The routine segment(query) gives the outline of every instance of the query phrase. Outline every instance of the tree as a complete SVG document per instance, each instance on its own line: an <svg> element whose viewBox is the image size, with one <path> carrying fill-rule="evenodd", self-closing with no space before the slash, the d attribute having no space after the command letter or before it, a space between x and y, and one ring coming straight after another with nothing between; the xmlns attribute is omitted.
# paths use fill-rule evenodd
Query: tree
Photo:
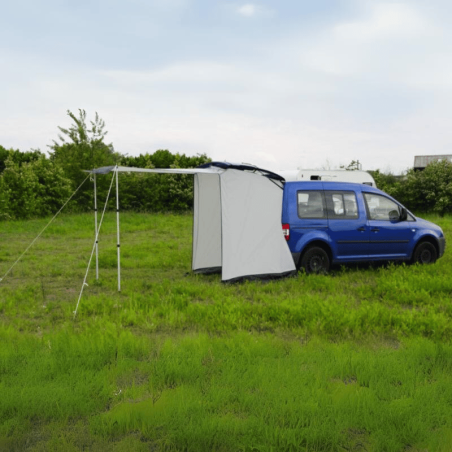
<svg viewBox="0 0 452 452"><path fill-rule="evenodd" d="M85 110L79 109L79 115L78 117L68 109L67 115L72 119L73 123L69 128L58 127L61 133L58 136L59 142L53 140L53 144L49 146L51 159L62 167L65 175L72 181L72 188L74 189L78 187L87 176L83 171L98 167L115 165L121 156L115 152L112 144L105 143L105 138L108 132L105 129L105 123L96 112L94 121L90 121L90 127L86 122L86 114ZM80 208L85 209L92 196L92 186L85 186L76 198ZM100 181L99 188L100 194L104 191L107 184L105 178Z"/></svg>
<svg viewBox="0 0 452 452"><path fill-rule="evenodd" d="M91 126L89 129L86 123L86 111L79 109L79 117L76 117L72 112L68 110L67 114L75 123L69 128L57 127L63 133L58 135L60 142L53 140L53 145L49 146L54 152L50 152L52 159L58 162L63 168L65 172L75 183L84 179L82 171L102 166L114 165L117 161L119 157L115 152L112 144L106 144L104 140L108 132L105 129L105 123L96 112L94 121L90 121Z"/></svg>
<svg viewBox="0 0 452 452"><path fill-rule="evenodd" d="M412 169L408 171L403 188L406 206L414 210L424 212L433 211L442 216L446 213L452 212L452 163L445 160L430 163L423 171L415 171Z"/></svg>
<svg viewBox="0 0 452 452"><path fill-rule="evenodd" d="M401 183L402 176L396 176L390 172L384 173L378 169L376 170L372 170L368 171L374 179L377 187L381 190L398 199L399 188Z"/></svg>
<svg viewBox="0 0 452 452"><path fill-rule="evenodd" d="M26 163L29 163L37 160L43 155L39 149L34 150L34 149L26 152L22 152L19 150L9 149L9 150L0 145L0 173L2 173L6 166L6 159L11 158L13 162L18 163L19 167Z"/></svg>
<svg viewBox="0 0 452 452"><path fill-rule="evenodd" d="M344 169L348 171L352 171L361 170L361 165L359 161L360 160L352 160L350 164L348 166L342 165L339 167L342 169Z"/></svg>

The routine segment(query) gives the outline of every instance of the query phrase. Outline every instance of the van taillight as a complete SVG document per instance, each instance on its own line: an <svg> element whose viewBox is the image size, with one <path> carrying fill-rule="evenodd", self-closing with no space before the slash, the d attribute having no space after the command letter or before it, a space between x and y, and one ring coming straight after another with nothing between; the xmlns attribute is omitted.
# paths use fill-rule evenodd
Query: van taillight
<svg viewBox="0 0 452 452"><path fill-rule="evenodd" d="M288 241L290 237L290 228L289 224L282 224L283 234L286 240Z"/></svg>

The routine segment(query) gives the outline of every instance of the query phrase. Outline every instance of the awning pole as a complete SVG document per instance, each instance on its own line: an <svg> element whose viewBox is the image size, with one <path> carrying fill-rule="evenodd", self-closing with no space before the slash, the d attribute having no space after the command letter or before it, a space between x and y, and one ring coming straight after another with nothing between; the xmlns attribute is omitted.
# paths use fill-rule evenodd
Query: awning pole
<svg viewBox="0 0 452 452"><path fill-rule="evenodd" d="M96 243L95 241L96 262L96 280L100 279L99 278L98 256L98 221L97 210L98 212L97 205L97 190L96 179L96 175L94 172L94 200L95 220L95 237Z"/></svg>
<svg viewBox="0 0 452 452"><path fill-rule="evenodd" d="M118 274L118 289L119 293L121 291L120 272L120 239L119 218L119 192L118 173L118 168L116 165L116 194L117 226L117 252Z"/></svg>

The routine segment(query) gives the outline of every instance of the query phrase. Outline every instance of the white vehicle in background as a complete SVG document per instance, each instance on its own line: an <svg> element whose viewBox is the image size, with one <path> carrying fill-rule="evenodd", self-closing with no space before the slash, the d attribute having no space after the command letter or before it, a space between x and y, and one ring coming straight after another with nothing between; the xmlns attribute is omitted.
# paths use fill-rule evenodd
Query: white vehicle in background
<svg viewBox="0 0 452 452"><path fill-rule="evenodd" d="M322 170L302 169L300 168L296 170L289 170L273 171L283 177L284 177L286 181L323 181L346 182L359 183L371 186L376 187L375 179L366 171L358 170L349 171L345 170Z"/></svg>

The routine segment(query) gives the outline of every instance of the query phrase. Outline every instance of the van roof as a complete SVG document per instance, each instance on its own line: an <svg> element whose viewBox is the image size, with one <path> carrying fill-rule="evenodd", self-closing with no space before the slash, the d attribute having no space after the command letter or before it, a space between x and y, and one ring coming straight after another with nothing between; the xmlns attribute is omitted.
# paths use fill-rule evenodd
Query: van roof
<svg viewBox="0 0 452 452"><path fill-rule="evenodd" d="M319 184L322 184L323 188L329 190L333 189L344 190L355 190L371 192L376 193L382 193L379 189L363 183L347 182L325 181L287 181L286 184L297 184L301 187L305 187L307 189L314 189L319 187Z"/></svg>

